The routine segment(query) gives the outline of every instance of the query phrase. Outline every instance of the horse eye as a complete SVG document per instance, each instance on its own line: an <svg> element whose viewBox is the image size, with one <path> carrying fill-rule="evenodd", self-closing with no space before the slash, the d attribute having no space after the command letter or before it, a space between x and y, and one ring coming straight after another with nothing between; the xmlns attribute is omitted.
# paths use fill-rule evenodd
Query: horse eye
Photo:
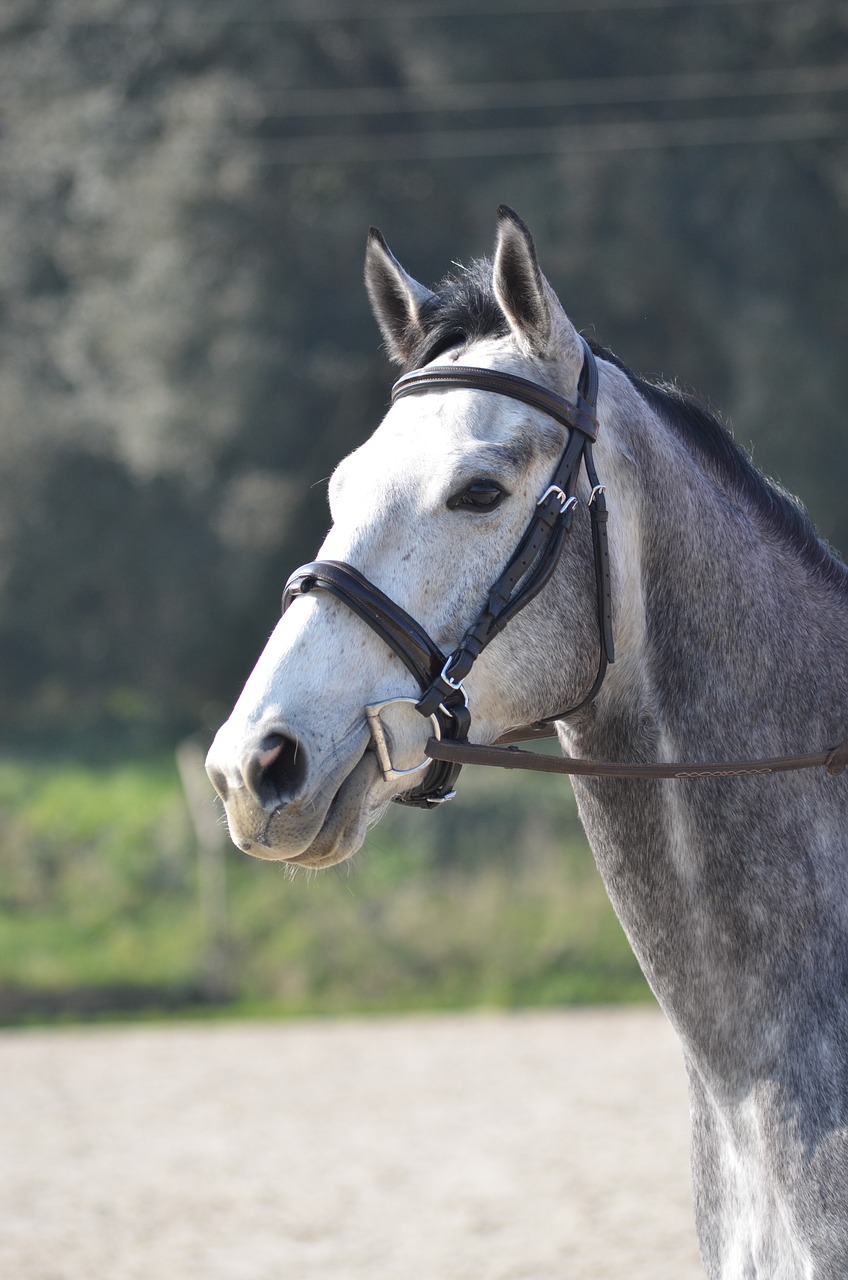
<svg viewBox="0 0 848 1280"><path fill-rule="evenodd" d="M483 479L474 479L463 489L449 498L446 505L451 509L462 508L476 510L492 510L497 506L505 495L505 490L495 481Z"/></svg>

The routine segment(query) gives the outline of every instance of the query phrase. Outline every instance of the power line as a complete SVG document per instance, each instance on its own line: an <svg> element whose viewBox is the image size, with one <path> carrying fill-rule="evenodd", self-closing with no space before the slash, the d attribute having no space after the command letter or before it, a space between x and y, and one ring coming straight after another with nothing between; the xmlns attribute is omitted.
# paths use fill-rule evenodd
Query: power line
<svg viewBox="0 0 848 1280"><path fill-rule="evenodd" d="M248 118L267 120L281 118L340 115L397 115L416 112L433 113L569 106L647 105L652 103L795 96L848 91L848 64L829 66L791 67L633 76L587 77L540 81L415 84L312 89L307 88L264 94L248 106Z"/></svg>
<svg viewBox="0 0 848 1280"><path fill-rule="evenodd" d="M422 111L432 113L460 110L493 110L503 108L631 104L728 98L738 99L838 92L848 89L848 64L829 67L782 68L717 72L462 84L405 85L398 87L376 87L295 90L263 100L263 118L330 115L381 115Z"/></svg>
<svg viewBox="0 0 848 1280"><path fill-rule="evenodd" d="M379 20L384 23L397 20L474 17L521 17L554 14L606 12L677 11L733 7L794 6L797 0L527 0L527 4L516 4L514 0L482 0L477 4L455 4L448 0L429 0L391 5L375 0L351 4L303 0L291 0L283 12L254 14L221 9L194 14L182 8L160 9L140 8L137 13L123 18L94 14L88 17L62 20L61 13L46 18L44 25L56 28L124 26L131 30L141 29L164 17L187 21L193 26L225 23L252 24L316 23L330 21L362 21Z"/></svg>
<svg viewBox="0 0 848 1280"><path fill-rule="evenodd" d="M393 133L384 135L344 135L294 139L268 143L260 159L263 164L289 166L333 165L411 161L425 162L445 160L514 156L562 155L713 146L745 145L848 138L848 113L798 112L754 116L711 118L682 121L604 123L547 127Z"/></svg>

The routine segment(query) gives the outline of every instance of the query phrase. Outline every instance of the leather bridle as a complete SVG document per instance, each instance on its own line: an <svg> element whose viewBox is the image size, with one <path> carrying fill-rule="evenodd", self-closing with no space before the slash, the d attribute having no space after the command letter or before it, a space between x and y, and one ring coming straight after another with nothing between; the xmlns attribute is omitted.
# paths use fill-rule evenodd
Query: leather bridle
<svg viewBox="0 0 848 1280"><path fill-rule="evenodd" d="M283 610L297 597L318 590L328 591L363 619L399 657L420 685L420 699L391 699L365 709L384 777L397 778L428 769L420 786L394 799L399 803L430 808L452 798L461 763L429 758L409 771L394 768L381 717L387 706L409 701L421 715L430 720L435 742L466 744L471 721L464 682L483 649L547 584L558 562L578 503L575 491L581 466L585 467L591 488L589 500L595 562L600 649L597 673L591 687L575 706L554 713L521 732L523 737L538 736L545 726L579 710L597 696L609 663L614 661L606 499L592 459L592 445L597 437L597 366L589 344L581 338L584 358L574 404L533 381L501 371L457 365L432 366L410 372L399 379L392 388L392 401L436 387L473 389L508 396L547 414L568 429L566 442L555 469L510 560L490 590L484 606L453 652L445 654L416 620L347 563L318 560L298 568L286 582Z"/></svg>
<svg viewBox="0 0 848 1280"><path fill-rule="evenodd" d="M596 412L598 376L595 358L586 340L580 337L584 356L574 404L535 382L501 371L457 365L429 366L403 375L392 388L392 401L436 387L473 389L508 396L545 413L567 429L565 447L514 554L490 590L484 607L451 654L444 654L422 625L349 564L330 560L305 563L290 576L283 595L283 612L296 598L317 591L328 591L364 620L401 660L419 684L421 698L397 697L364 708L383 777L392 781L426 772L420 785L392 799L401 804L430 809L452 798L462 764L473 763L586 776L660 778L724 777L768 773L823 766L835 776L848 766L848 741L823 752L801 756L716 763L674 764L620 764L545 756L502 745L555 734L550 726L588 705L598 694L609 664L614 661L606 498L593 463L592 446L598 435ZM595 568L600 649L597 673L591 687L575 705L505 735L491 748L467 743L471 719L464 682L483 649L546 585L559 561L578 501L575 492L582 465L590 483L589 501ZM426 745L426 759L409 769L395 768L382 717L387 707L407 703L431 722L432 734Z"/></svg>

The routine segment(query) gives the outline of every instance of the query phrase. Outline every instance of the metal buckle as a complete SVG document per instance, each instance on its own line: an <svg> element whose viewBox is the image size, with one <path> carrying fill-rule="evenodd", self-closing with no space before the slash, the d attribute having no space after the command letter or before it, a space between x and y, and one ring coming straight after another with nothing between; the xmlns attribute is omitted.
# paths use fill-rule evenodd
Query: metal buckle
<svg viewBox="0 0 848 1280"><path fill-rule="evenodd" d="M452 790L441 796L428 796L428 805L433 806L437 806L445 803L456 797L456 790Z"/></svg>
<svg viewBox="0 0 848 1280"><path fill-rule="evenodd" d="M566 511L575 507L578 503L578 499L574 496L568 497L564 490L558 485L552 484L548 488L537 502L537 507L542 506L550 495L554 494L558 496L560 503L560 515L563 515Z"/></svg>
<svg viewBox="0 0 848 1280"><path fill-rule="evenodd" d="M409 704L415 709L418 699L410 697L395 697L365 707L365 712L375 750L384 780L389 781L405 778L420 772L433 762L428 756L419 764L407 769L396 769L392 762L390 746L381 718L383 710L390 705L399 704ZM436 713L428 717L432 728L432 736L437 740L441 740L441 730Z"/></svg>
<svg viewBox="0 0 848 1280"><path fill-rule="evenodd" d="M601 484L593 486L587 505L591 507L598 497L605 494L605 486Z"/></svg>
<svg viewBox="0 0 848 1280"><path fill-rule="evenodd" d="M452 653L446 661L442 670L439 678L453 690L462 694L465 706L468 707L468 695L461 680L457 681L453 680L448 673L448 668L453 660L454 655ZM445 708L446 712L449 709Z"/></svg>

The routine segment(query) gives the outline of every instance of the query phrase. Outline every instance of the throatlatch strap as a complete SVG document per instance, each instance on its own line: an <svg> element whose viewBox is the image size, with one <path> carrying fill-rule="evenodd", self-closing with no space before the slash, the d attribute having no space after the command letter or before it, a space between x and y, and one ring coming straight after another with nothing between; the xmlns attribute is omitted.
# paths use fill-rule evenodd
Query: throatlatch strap
<svg viewBox="0 0 848 1280"><path fill-rule="evenodd" d="M587 473L592 487L589 502L596 574L597 600L603 650L609 663L615 662L612 615L611 577L607 526L609 517L604 487L600 483L595 469L591 446L587 445L584 456Z"/></svg>

